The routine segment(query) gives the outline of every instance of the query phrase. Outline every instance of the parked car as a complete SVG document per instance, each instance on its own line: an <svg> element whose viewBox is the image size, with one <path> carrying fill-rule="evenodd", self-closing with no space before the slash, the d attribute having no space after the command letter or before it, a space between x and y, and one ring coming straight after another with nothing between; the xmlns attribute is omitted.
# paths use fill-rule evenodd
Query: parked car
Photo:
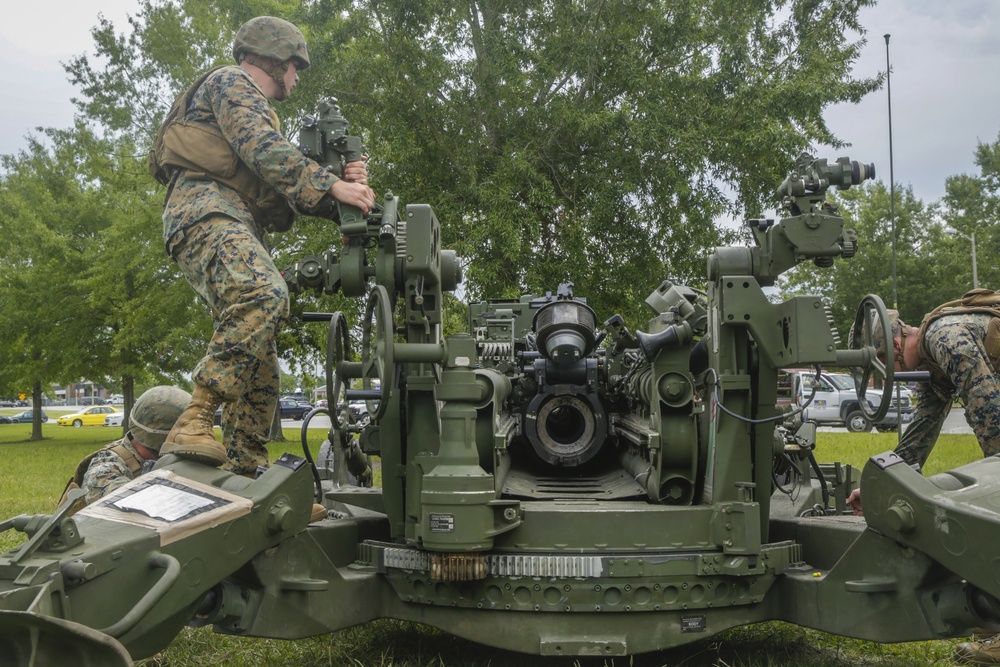
<svg viewBox="0 0 1000 667"><path fill-rule="evenodd" d="M13 423L13 422L10 416L2 415L0 415L0 424L9 424Z"/></svg>
<svg viewBox="0 0 1000 667"><path fill-rule="evenodd" d="M349 402L348 406L356 420L363 425L367 425L370 420L367 403L366 401L354 401Z"/></svg>
<svg viewBox="0 0 1000 667"><path fill-rule="evenodd" d="M351 414L355 421L359 422L363 425L367 425L370 421L370 417L366 401L350 401L347 406L351 413ZM344 403L338 403L336 409L338 413L344 409Z"/></svg>
<svg viewBox="0 0 1000 667"><path fill-rule="evenodd" d="M117 412L114 408L107 406L95 406L67 415L58 418L57 425L80 427L86 425L104 425L106 416Z"/></svg>
<svg viewBox="0 0 1000 667"><path fill-rule="evenodd" d="M284 399L279 399L280 419L290 419L301 420L307 413L313 409L312 404L299 402L294 400Z"/></svg>
<svg viewBox="0 0 1000 667"><path fill-rule="evenodd" d="M0 400L0 408L2 408L17 407L14 401L12 400Z"/></svg>
<svg viewBox="0 0 1000 667"><path fill-rule="evenodd" d="M87 406L92 405L98 406L101 405L105 405L107 401L100 397L90 396L92 397L84 397L78 399L78 404Z"/></svg>
<svg viewBox="0 0 1000 667"><path fill-rule="evenodd" d="M31 410L27 410L10 417L13 423L31 423L33 418L33 414ZM48 415L42 410L41 417L41 421L44 423L48 422Z"/></svg>
<svg viewBox="0 0 1000 667"><path fill-rule="evenodd" d="M124 412L115 412L106 416L104 422L104 426L122 427L125 415Z"/></svg>
<svg viewBox="0 0 1000 667"><path fill-rule="evenodd" d="M898 406L896 391L893 392L890 407L883 419L874 425L862 412L853 377L843 373L822 373L817 381L815 371L807 369L779 370L778 379L778 404L794 402L798 406L804 405L815 387L816 391L812 401L805 409L803 419L825 425L843 425L851 432L868 432L874 427L881 431L895 430L900 423L907 424L912 420L914 409L911 391L900 385ZM878 407L882 394L881 390L870 388L865 392L865 400L873 410Z"/></svg>

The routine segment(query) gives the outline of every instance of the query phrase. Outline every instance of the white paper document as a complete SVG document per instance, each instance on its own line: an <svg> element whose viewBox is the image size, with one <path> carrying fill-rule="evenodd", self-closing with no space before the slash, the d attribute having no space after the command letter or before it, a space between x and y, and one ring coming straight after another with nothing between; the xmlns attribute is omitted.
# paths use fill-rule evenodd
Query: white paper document
<svg viewBox="0 0 1000 667"><path fill-rule="evenodd" d="M153 485L113 502L115 506L124 510L134 510L141 511L152 517L160 518L166 521L175 521L214 503L214 499L202 497L182 490L161 485Z"/></svg>

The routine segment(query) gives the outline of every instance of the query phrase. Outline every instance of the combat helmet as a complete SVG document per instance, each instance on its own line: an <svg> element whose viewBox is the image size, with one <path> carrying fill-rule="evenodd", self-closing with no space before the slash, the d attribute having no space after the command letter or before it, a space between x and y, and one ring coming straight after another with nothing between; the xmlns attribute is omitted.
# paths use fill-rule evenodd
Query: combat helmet
<svg viewBox="0 0 1000 667"><path fill-rule="evenodd" d="M143 393L136 401L129 415L130 429L140 442L149 449L158 452L171 428L190 403L191 395L182 389L172 386L156 386Z"/></svg>
<svg viewBox="0 0 1000 667"><path fill-rule="evenodd" d="M877 357L883 360L887 358L886 338L883 334L882 327L880 319L876 315L873 319L872 333L873 331L873 341L875 348ZM899 318L899 314L897 310L887 310L888 322L891 332L890 341L903 334L906 326L904 322Z"/></svg>
<svg viewBox="0 0 1000 667"><path fill-rule="evenodd" d="M233 45L233 56L238 65L246 54L254 54L272 59L280 63L295 58L298 70L303 70L309 67L310 61L303 33L293 24L283 19L269 16L261 16L249 20L241 26L235 37Z"/></svg>

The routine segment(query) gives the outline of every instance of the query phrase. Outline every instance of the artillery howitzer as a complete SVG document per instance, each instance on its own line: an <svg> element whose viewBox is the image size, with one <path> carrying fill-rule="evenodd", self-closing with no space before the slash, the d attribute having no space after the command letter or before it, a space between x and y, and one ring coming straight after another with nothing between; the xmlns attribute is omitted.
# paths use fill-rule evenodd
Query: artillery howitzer
<svg viewBox="0 0 1000 667"><path fill-rule="evenodd" d="M341 215L343 242L321 256L306 257L286 273L291 287L367 297L358 358L343 314L309 314L328 326L328 403L367 400L373 421L361 427L333 409L329 461L313 472L307 459L287 455L254 481L166 455L154 471L71 517L68 503L52 516L17 517L1 524L31 536L0 562L0 650L17 664L124 664L165 647L185 624L212 624L219 632L295 640L382 618L415 620L482 643L533 654L617 656L681 645L741 624L779 619L847 636L890 642L958 636L975 626L997 627L1000 586L993 574L993 544L1000 528L992 508L1000 489L996 457L927 480L889 453L872 458L860 475L867 515L851 517L844 500L860 478L850 466L815 464L811 426L775 411L778 368L832 365L855 367L862 394L873 374L891 388L893 363L874 359L874 321L888 322L878 297L865 298L847 347L841 345L819 297L799 296L775 305L761 291L783 272L809 258L822 264L853 255L857 239L823 197L828 186L850 187L871 173L845 158L832 165L804 156L779 192L789 216L779 221L749 221L756 246L717 248L709 255L706 291L665 281L646 298L652 318L635 334L618 315L597 313L566 284L553 293L471 304L467 334L441 335L443 295L461 282L460 263L441 243L438 222L428 205L401 206L390 194L371 216ZM309 130L315 155L336 160L336 147L318 123ZM367 487L369 454L381 459L382 488ZM330 518L308 525L314 498L331 509Z"/></svg>

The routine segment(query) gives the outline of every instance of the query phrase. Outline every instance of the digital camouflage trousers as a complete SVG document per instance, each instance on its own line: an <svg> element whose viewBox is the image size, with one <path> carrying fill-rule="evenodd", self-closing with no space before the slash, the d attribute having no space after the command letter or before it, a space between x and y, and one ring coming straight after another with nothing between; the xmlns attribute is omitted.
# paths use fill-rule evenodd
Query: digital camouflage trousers
<svg viewBox="0 0 1000 667"><path fill-rule="evenodd" d="M259 465L269 465L266 444L278 397L280 379L276 345L277 334L289 313L289 295L285 282L266 249L249 225L225 216L212 216L175 234L171 239L170 252L194 290L210 308L213 318L214 332L205 355L194 370L193 381L223 397L224 404L222 421L224 445L227 449L228 461L223 467L237 473L254 472Z"/></svg>

